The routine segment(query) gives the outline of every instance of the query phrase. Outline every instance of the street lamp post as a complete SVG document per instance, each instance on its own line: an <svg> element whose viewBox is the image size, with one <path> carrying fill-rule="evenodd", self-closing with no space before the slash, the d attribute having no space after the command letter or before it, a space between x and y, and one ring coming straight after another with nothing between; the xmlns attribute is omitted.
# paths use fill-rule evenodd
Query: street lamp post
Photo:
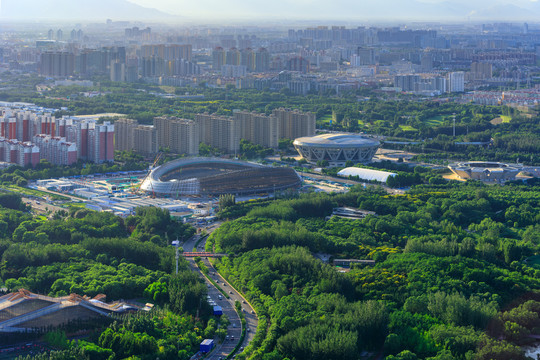
<svg viewBox="0 0 540 360"><path fill-rule="evenodd" d="M175 254L176 264L176 275L178 274L179 256L179 252L180 242L177 237L177 239L173 241L172 240L172 245L175 246L176 250L176 256Z"/></svg>

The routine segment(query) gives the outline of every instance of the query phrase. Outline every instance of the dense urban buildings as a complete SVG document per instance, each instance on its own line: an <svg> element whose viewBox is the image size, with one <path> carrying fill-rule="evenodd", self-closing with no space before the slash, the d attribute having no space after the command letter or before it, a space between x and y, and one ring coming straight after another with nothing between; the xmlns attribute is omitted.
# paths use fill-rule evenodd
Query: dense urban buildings
<svg viewBox="0 0 540 360"><path fill-rule="evenodd" d="M35 166L40 159L45 159L56 165L71 165L79 160L100 163L114 161L114 126L110 122L98 123L97 119L70 117L55 118L51 113L41 113L30 110L13 108L8 106L1 109L0 114L0 139L4 151L0 156L0 161L12 162L22 166ZM35 153L40 154L36 161ZM8 156L7 148L11 149Z"/></svg>
<svg viewBox="0 0 540 360"><path fill-rule="evenodd" d="M154 125L140 125L136 120L128 119L119 119L115 121L115 149L122 151L134 150L140 153L148 155L156 152L160 149L182 154L195 155L199 154L199 144L202 143L226 153L233 154L238 152L241 138L267 148L277 148L279 139L289 139L293 140L298 137L315 135L316 114L287 109L276 109L269 115L245 111L234 111L232 117L206 113L202 114L196 114L194 120L163 116L154 118Z"/></svg>

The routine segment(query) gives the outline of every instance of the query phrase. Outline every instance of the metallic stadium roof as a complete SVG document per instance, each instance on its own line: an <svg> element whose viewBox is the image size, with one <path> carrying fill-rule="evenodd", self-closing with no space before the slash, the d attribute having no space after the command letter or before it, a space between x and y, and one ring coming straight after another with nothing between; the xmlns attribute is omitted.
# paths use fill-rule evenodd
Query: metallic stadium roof
<svg viewBox="0 0 540 360"><path fill-rule="evenodd" d="M333 148L337 147L342 148L350 148L367 147L378 146L380 145L379 141L359 135L351 134L324 134L311 137L302 137L294 140L295 145Z"/></svg>

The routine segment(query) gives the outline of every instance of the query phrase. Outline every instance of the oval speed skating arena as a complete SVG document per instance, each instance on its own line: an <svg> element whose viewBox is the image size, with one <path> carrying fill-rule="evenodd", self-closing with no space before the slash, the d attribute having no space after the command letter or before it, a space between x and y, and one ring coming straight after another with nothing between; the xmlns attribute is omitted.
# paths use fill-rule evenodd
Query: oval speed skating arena
<svg viewBox="0 0 540 360"><path fill-rule="evenodd" d="M269 167L247 162L212 158L181 158L162 165L152 170L141 185L141 189L147 193L162 197L176 197L184 195L209 195L214 196L225 194L243 195L278 191L301 186L301 179L294 169Z"/></svg>

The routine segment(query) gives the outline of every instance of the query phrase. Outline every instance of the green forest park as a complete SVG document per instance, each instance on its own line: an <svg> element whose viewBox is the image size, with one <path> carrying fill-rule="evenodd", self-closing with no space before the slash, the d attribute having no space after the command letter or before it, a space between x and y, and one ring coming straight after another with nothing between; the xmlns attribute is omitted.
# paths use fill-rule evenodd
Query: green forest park
<svg viewBox="0 0 540 360"><path fill-rule="evenodd" d="M404 195L390 195L378 187L355 187L345 194L311 194L279 199L224 204L219 215L226 221L206 241L207 250L230 254L215 263L216 268L253 304L260 319L254 341L236 359L336 359L381 358L392 359L525 359L521 345L535 343L531 336L540 334L540 269L538 253L540 242L540 190L537 184L510 183L504 186L487 186L477 182L458 183L450 182L439 185L417 185ZM122 219L110 214L75 208L50 219L31 214L17 195L3 194L0 198L0 229L1 279L8 292L21 288L56 296L74 292L91 296L105 292L109 299L128 298L146 299L158 305L151 313L127 315L92 324L92 332L77 342L65 338L77 325L48 331L43 337L53 350L33 357L39 359L187 359L197 352L201 339L222 336L229 319L212 317L205 300L207 289L196 274L189 271L185 261L181 261L179 275L172 275L175 251L167 246L167 239L192 236L194 228L171 221L168 212L153 208L138 208L135 215ZM316 258L319 253L329 254L334 258L371 259L376 264L355 266L345 274ZM352 206L377 213L362 220L351 220L335 217L325 220L335 206Z"/></svg>
<svg viewBox="0 0 540 360"><path fill-rule="evenodd" d="M390 195L380 186L354 187L344 194L289 194L281 198L236 203L229 197L222 200L219 216L223 224L206 239L206 250L228 255L213 262L216 269L254 306L259 320L254 339L235 359L263 360L420 359L443 360L525 360L525 347L538 345L540 333L540 184L533 180L496 185L443 180L437 172L422 168L406 171L384 164L382 169L396 171L411 188L403 195ZM0 350L9 344L36 341L46 344L46 353L22 355L20 359L119 360L190 359L199 349L200 342L207 338L224 339L229 319L213 316L206 299L208 289L198 275L189 270L187 260L180 259L180 274L174 275L175 255L170 240L191 238L196 229L171 219L169 212L154 208L139 208L125 219L75 206L47 217L33 213L17 194L1 192L0 197L0 287L8 292L24 289L53 296L107 294L107 300L130 299L156 304L152 312L110 317L98 322L70 324L56 329L44 329L37 340L29 334L0 335ZM410 144L394 146L417 154L413 161L443 163L456 159L519 162L533 166L539 165L540 137L538 117L505 107L387 98L368 89L335 97L324 94L295 95L284 92L199 88L178 88L176 93L205 95L200 101L152 96L149 91L164 91L148 84L100 83L107 95L86 99L69 96L83 89L61 86L39 96L32 90L39 79L28 78L29 84L21 83L21 94L0 92L0 100L30 102L49 107L68 108L56 116L108 112L122 113L147 125L156 116L168 114L190 119L201 111L229 115L236 109L270 113L274 108L287 107L316 112L318 129L372 133ZM17 190L36 179L146 168L148 164L132 153L120 153L113 164L59 167L42 162L34 169L11 167L0 172L2 187ZM348 206L376 213L359 221L330 216L334 207ZM322 254L333 259L373 260L374 264L353 264L349 271L320 260ZM257 157L267 149L254 149L244 142L243 158ZM491 142L488 147L460 146L455 142ZM456 137L452 137L452 114L456 119ZM502 115L512 121L497 123L492 121ZM71 334L83 332L74 342ZM325 170L331 176L335 169Z"/></svg>

